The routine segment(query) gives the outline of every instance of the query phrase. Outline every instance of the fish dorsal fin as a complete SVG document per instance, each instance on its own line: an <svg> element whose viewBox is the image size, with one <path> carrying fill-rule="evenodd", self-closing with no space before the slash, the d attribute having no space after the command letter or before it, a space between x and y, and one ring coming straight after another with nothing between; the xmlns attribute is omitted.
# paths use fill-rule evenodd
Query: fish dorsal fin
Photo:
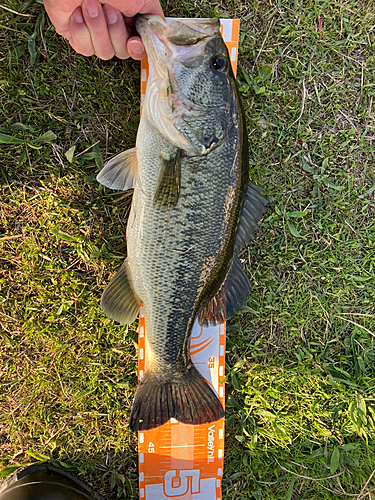
<svg viewBox="0 0 375 500"><path fill-rule="evenodd" d="M137 172L138 165L137 160L137 152L135 147L119 154L110 160L108 162L99 173L97 176L97 181L103 185L111 189L125 191L134 188Z"/></svg>
<svg viewBox="0 0 375 500"><path fill-rule="evenodd" d="M131 324L136 318L138 314L141 302L133 291L131 286L129 266L126 259L119 271L112 279L107 286L104 291L101 298L100 305L104 313L110 318L122 324Z"/></svg>
<svg viewBox="0 0 375 500"><path fill-rule="evenodd" d="M200 323L214 325L225 321L233 316L243 308L249 298L251 287L249 280L237 256L235 256L227 276L221 288L215 297L209 303L206 307L201 310L198 319Z"/></svg>
<svg viewBox="0 0 375 500"><path fill-rule="evenodd" d="M181 149L177 149L175 154L168 158L162 158L157 180L154 198L154 207L161 209L168 209L176 205L179 197L181 178L181 157L182 151Z"/></svg>
<svg viewBox="0 0 375 500"><path fill-rule="evenodd" d="M229 319L242 309L245 305L249 297L251 288L250 282L237 256L235 256L233 260L232 265L225 281L221 289L222 294L226 297L226 319Z"/></svg>
<svg viewBox="0 0 375 500"><path fill-rule="evenodd" d="M214 325L232 317L243 308L247 301L250 293L251 286L248 278L237 256L235 255L231 267L223 284L216 296L200 311L198 319L201 323ZM265 210L268 200L260 194L261 188L253 184L249 184L245 197L241 216L237 228L234 250L234 254L239 253L242 248L254 237L256 231L259 229L257 224Z"/></svg>
<svg viewBox="0 0 375 500"><path fill-rule="evenodd" d="M236 254L240 252L251 239L254 238L255 232L259 229L257 224L265 210L268 200L260 194L261 188L253 184L249 184L244 201L241 217L238 224L237 229L234 253Z"/></svg>

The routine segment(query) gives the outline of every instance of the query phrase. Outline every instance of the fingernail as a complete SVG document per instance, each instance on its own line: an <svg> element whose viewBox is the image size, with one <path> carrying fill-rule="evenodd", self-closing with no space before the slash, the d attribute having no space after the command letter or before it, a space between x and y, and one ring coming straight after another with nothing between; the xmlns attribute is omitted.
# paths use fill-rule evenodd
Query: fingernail
<svg viewBox="0 0 375 500"><path fill-rule="evenodd" d="M140 42L136 41L131 41L133 42L129 42L129 47L134 54L138 55L142 54L144 50L142 45Z"/></svg>
<svg viewBox="0 0 375 500"><path fill-rule="evenodd" d="M95 18L98 17L99 13L99 11L98 4L96 0L87 0L86 5L86 9L88 13L91 18Z"/></svg>
<svg viewBox="0 0 375 500"><path fill-rule="evenodd" d="M116 10L112 9L106 9L105 11L105 15L108 23L111 24L115 24L118 20L118 15Z"/></svg>
<svg viewBox="0 0 375 500"><path fill-rule="evenodd" d="M83 23L84 21L80 8L77 8L73 13L73 17L76 23Z"/></svg>

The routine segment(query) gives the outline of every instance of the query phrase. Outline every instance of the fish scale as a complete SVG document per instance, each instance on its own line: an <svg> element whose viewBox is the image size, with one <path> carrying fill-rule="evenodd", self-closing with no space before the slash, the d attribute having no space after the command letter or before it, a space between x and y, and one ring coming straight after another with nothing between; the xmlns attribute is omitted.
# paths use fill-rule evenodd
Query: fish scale
<svg viewBox="0 0 375 500"><path fill-rule="evenodd" d="M192 325L191 319L194 308L200 297L197 292L201 270L206 260L210 257L214 259L224 243L228 224L223 222L223 207L227 191L235 182L235 176L226 168L217 168L225 157L225 165L232 165L235 152L227 140L209 155L183 159L181 166L181 188L178 206L167 211L155 209L153 205L153 198L160 161L158 151L169 148L169 145L148 120L144 119L138 135L155 138L150 142L141 142L137 147L142 174L136 184L135 195L128 224L127 237L129 260L134 286L134 291L143 303L148 333L148 339L151 344L153 363L161 364L167 359L173 372L176 368L177 356ZM143 158L148 159L143 164ZM183 303L183 310L179 307Z"/></svg>
<svg viewBox="0 0 375 500"><path fill-rule="evenodd" d="M253 236L266 202L255 186L249 184L247 138L244 116L227 49L220 35L219 21L214 19L174 21L169 24L157 16L140 16L135 23L146 48L149 62L149 76L135 148L122 153L108 162L96 179L106 186L115 189L134 189L132 205L127 227L127 260L106 288L101 298L101 307L108 316L124 324L133 322L142 303L147 331L148 363L135 395L130 420L131 430L146 430L162 425L171 418L190 424L208 423L223 418L223 408L217 396L193 364L188 354L188 342L195 318L204 323L218 323L238 312L246 303L251 286L233 250L239 251Z"/></svg>

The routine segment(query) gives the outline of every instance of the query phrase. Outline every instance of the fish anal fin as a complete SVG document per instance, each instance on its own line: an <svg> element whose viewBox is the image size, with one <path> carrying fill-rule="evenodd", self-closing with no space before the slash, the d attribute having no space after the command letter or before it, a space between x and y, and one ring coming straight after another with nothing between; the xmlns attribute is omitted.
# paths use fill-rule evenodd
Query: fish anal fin
<svg viewBox="0 0 375 500"><path fill-rule="evenodd" d="M198 321L203 324L213 326L224 321L232 317L244 307L249 297L251 288L250 282L237 256L235 256L226 278L222 286L219 291L206 307L202 308L198 317Z"/></svg>
<svg viewBox="0 0 375 500"><path fill-rule="evenodd" d="M253 184L249 184L246 194L245 194L241 217L238 224L237 229L235 245L235 254L239 253L251 239L255 237L255 232L259 229L257 224L261 218L265 210L268 203L268 200L259 193L261 189Z"/></svg>
<svg viewBox="0 0 375 500"><path fill-rule="evenodd" d="M134 189L138 166L136 148L132 148L121 153L109 160L97 176L97 181L103 185L111 189L125 191L130 189Z"/></svg>
<svg viewBox="0 0 375 500"><path fill-rule="evenodd" d="M122 324L131 324L136 318L138 314L141 302L132 290L131 283L129 278L130 274L127 261L126 259L122 266L106 287L102 295L100 303L101 308L108 317Z"/></svg>
<svg viewBox="0 0 375 500"><path fill-rule="evenodd" d="M181 158L182 150L178 148L175 153L168 158L161 157L161 160L154 198L154 207L161 209L167 209L176 205L178 201L180 191L181 175Z"/></svg>
<svg viewBox="0 0 375 500"><path fill-rule="evenodd" d="M163 380L150 370L146 370L139 384L134 400L130 417L130 429L135 432L159 427L172 418L186 424L197 425L216 421L224 416L224 410L218 398L207 382L192 363L183 375L178 374Z"/></svg>

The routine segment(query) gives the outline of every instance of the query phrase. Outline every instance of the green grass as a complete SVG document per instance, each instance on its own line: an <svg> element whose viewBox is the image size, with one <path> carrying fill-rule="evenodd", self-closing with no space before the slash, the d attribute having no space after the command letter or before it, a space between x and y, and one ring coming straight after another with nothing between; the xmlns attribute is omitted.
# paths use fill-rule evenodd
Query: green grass
<svg viewBox="0 0 375 500"><path fill-rule="evenodd" d="M241 40L238 79L248 120L251 180L262 186L271 202L256 240L240 255L252 283L252 294L245 309L228 325L226 441L223 500L263 499L370 499L375 497L375 215L374 100L375 88L375 11L372 0L286 1L183 2L179 8L169 1L162 3L167 16L228 16L241 18ZM133 61L105 61L79 56L53 31L40 3L9 0L2 4L23 15L0 9L0 133L14 138L0 148L0 469L45 458L68 468L109 498L137 499L137 452L135 435L128 431L129 410L137 383L136 324L129 328L116 326L101 313L98 302L103 288L126 255L125 231L131 198L102 189L94 179L105 159L134 145L139 117L139 64Z"/></svg>

